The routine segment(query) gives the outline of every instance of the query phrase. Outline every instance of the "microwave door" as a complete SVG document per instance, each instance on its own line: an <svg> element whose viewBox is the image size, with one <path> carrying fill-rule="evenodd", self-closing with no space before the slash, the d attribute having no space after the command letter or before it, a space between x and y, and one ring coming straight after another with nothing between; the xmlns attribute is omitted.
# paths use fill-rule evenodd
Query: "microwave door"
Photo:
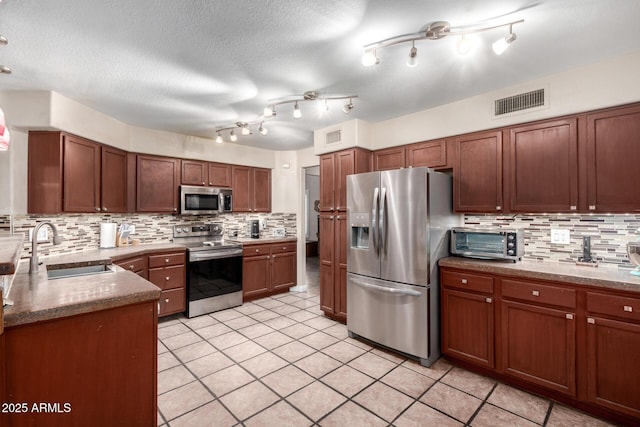
<svg viewBox="0 0 640 427"><path fill-rule="evenodd" d="M380 278L379 237L380 172L373 172L347 176L347 222L346 226L347 240L347 270L353 273L376 278Z"/></svg>

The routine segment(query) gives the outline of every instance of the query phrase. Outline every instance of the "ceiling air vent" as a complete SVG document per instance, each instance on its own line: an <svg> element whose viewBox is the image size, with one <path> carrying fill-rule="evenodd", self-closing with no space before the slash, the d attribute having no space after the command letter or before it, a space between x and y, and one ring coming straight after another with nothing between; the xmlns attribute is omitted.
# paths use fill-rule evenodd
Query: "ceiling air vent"
<svg viewBox="0 0 640 427"><path fill-rule="evenodd" d="M545 105L545 89L539 89L533 91L495 100L495 108L494 115L497 116L510 113L543 106Z"/></svg>
<svg viewBox="0 0 640 427"><path fill-rule="evenodd" d="M334 131L326 133L326 143L327 145L331 144L340 143L341 141L341 129L340 131L339 129Z"/></svg>

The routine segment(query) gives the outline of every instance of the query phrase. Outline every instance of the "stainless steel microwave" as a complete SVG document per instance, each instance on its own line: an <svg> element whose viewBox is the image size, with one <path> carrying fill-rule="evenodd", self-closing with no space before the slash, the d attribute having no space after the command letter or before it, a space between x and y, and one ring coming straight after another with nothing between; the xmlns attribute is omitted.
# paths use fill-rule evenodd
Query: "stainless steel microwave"
<svg viewBox="0 0 640 427"><path fill-rule="evenodd" d="M232 211L232 190L219 188L195 186L182 185L180 188L180 213L192 215L205 214L218 214Z"/></svg>
<svg viewBox="0 0 640 427"><path fill-rule="evenodd" d="M451 246L450 251L454 255L476 258L491 259L500 259L516 261L521 259L524 254L524 233L522 229L481 229L457 227L451 230Z"/></svg>

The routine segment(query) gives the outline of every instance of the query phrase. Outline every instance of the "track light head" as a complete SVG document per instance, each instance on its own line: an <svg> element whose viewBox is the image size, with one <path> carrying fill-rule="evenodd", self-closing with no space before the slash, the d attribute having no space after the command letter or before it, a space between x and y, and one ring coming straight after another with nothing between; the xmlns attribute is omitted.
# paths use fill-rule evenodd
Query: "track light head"
<svg viewBox="0 0 640 427"><path fill-rule="evenodd" d="M294 108L293 115L294 118L298 119L302 117L301 111L298 105L298 102L295 102Z"/></svg>
<svg viewBox="0 0 640 427"><path fill-rule="evenodd" d="M275 109L273 105L271 105L265 107L263 113L264 117L270 117L274 115L275 115Z"/></svg>
<svg viewBox="0 0 640 427"><path fill-rule="evenodd" d="M0 45L6 45L8 44L8 40L5 36L1 35L0 36Z"/></svg>
<svg viewBox="0 0 640 427"><path fill-rule="evenodd" d="M457 46L457 52L461 55L466 55L471 51L472 45L471 41L463 34L460 40L458 41Z"/></svg>
<svg viewBox="0 0 640 427"><path fill-rule="evenodd" d="M223 139L219 132L218 131L215 141L217 142L215 143L221 144L223 141Z"/></svg>
<svg viewBox="0 0 640 427"><path fill-rule="evenodd" d="M263 127L263 122L261 122L258 130L261 135L266 136L268 133L268 129Z"/></svg>
<svg viewBox="0 0 640 427"><path fill-rule="evenodd" d="M350 97L349 101L350 102L343 107L343 111L345 114L349 114L354 107L354 103L353 105L352 100Z"/></svg>
<svg viewBox="0 0 640 427"><path fill-rule="evenodd" d="M406 63L407 66L412 68L417 66L419 62L417 56L417 47L416 49L415 44L414 42L410 51L409 57Z"/></svg>
<svg viewBox="0 0 640 427"><path fill-rule="evenodd" d="M362 57L362 64L365 66L369 66L376 65L380 63L380 59L377 57L376 52L375 50L368 50L370 51L365 51Z"/></svg>
<svg viewBox="0 0 640 427"><path fill-rule="evenodd" d="M230 135L230 139L232 142L236 142L238 138L235 134L234 130L231 130Z"/></svg>
<svg viewBox="0 0 640 427"><path fill-rule="evenodd" d="M495 54L500 55L506 50L513 41L515 41L517 37L515 33L514 34L510 28L510 34L507 36L500 39L493 43L492 48Z"/></svg>

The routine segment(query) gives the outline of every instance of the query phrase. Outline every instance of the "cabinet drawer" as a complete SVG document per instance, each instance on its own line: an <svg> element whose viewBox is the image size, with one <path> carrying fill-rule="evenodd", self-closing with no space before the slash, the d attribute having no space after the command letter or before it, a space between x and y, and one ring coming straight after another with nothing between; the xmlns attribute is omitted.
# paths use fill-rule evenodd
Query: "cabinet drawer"
<svg viewBox="0 0 640 427"><path fill-rule="evenodd" d="M184 252L174 253L155 255L149 255L149 268L155 268L167 266L178 265L184 265L186 257Z"/></svg>
<svg viewBox="0 0 640 427"><path fill-rule="evenodd" d="M270 253L270 245L250 245L252 246L247 246L243 247L243 256L246 257L262 255L269 255Z"/></svg>
<svg viewBox="0 0 640 427"><path fill-rule="evenodd" d="M185 311L186 307L185 302L186 302L185 289L181 288L177 289L168 290L161 292L159 303L159 316L163 316L171 314L178 313Z"/></svg>
<svg viewBox="0 0 640 427"><path fill-rule="evenodd" d="M587 311L590 313L597 313L632 320L640 321L640 299L612 295L593 293L587 293Z"/></svg>
<svg viewBox="0 0 640 427"><path fill-rule="evenodd" d="M146 256L136 258L128 259L116 262L116 264L125 269L137 273L146 270L147 266L147 261Z"/></svg>
<svg viewBox="0 0 640 427"><path fill-rule="evenodd" d="M292 252L296 251L296 243L294 242L289 242L285 243L271 244L271 254L281 253L288 252Z"/></svg>
<svg viewBox="0 0 640 427"><path fill-rule="evenodd" d="M461 289L487 293L493 293L493 277L458 272L446 271L442 271L442 285L444 286Z"/></svg>
<svg viewBox="0 0 640 427"><path fill-rule="evenodd" d="M575 290L560 287L538 284L539 283L511 280L501 280L502 297L528 301L543 304L554 305L569 308L576 308L576 294Z"/></svg>
<svg viewBox="0 0 640 427"><path fill-rule="evenodd" d="M184 288L185 284L185 268L184 265L172 266L163 268L149 269L149 281L164 290L167 289L177 288L181 287Z"/></svg>

